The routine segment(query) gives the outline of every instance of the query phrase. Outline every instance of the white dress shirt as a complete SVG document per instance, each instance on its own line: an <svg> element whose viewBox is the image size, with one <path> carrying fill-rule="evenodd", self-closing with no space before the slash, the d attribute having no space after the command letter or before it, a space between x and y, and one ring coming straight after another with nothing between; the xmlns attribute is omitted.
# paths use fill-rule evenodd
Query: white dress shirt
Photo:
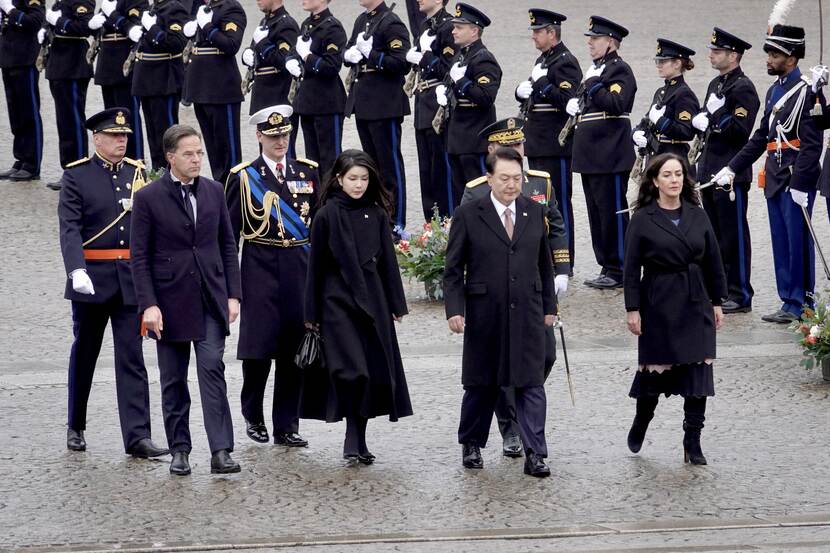
<svg viewBox="0 0 830 553"><path fill-rule="evenodd" d="M282 169L283 177L285 177L287 165L286 163L286 159L284 156L281 160L275 161L263 154L263 159L269 169L277 180L278 180L277 164L282 164Z"/></svg>
<svg viewBox="0 0 830 553"><path fill-rule="evenodd" d="M197 218L197 202L195 194L190 193L190 201L193 209L194 221L194 226ZM192 185L195 179L185 182L181 180L171 171L170 174L171 177L174 182L187 185ZM181 189L181 193L184 199L186 199L185 193L184 189Z"/></svg>
<svg viewBox="0 0 830 553"><path fill-rule="evenodd" d="M514 199L510 204L506 206L497 200L491 190L490 197L492 202L498 214L500 220L504 225L504 214L508 207L511 211L511 218L513 222L515 229L516 217L516 203Z"/></svg>

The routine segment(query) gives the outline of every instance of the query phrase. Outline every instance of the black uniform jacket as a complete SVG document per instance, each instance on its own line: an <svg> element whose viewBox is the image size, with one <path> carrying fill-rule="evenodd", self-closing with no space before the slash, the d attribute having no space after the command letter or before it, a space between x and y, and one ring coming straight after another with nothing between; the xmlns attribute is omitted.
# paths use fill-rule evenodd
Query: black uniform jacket
<svg viewBox="0 0 830 553"><path fill-rule="evenodd" d="M798 93L793 94L778 111L774 112L773 92L778 85L777 82L768 90L765 101L765 110L758 127L742 150L729 163L729 167L737 173L751 167L752 163L765 153L768 153L764 168L765 174L764 197L769 198L787 187L801 191L808 192L816 189L820 170L819 164L822 146L822 135L809 113L814 103L814 96L809 88L810 84L805 84L807 91L801 112L797 114L798 122L784 137L790 144L797 145L798 149L787 147L783 140L781 152L776 152L774 146L777 137L776 126L785 123L797 105ZM783 87L785 92L802 82L800 73L797 69L787 77Z"/></svg>
<svg viewBox="0 0 830 553"><path fill-rule="evenodd" d="M228 298L242 298L237 252L222 185L205 177L197 177L194 190L197 201L195 229L186 210L180 186L171 177L168 172L135 194L133 206L131 253L134 283L140 312L154 305L161 309L163 320L162 339L166 341L196 341L205 339L204 317L207 309L225 322L225 333L229 335Z"/></svg>
<svg viewBox="0 0 830 553"><path fill-rule="evenodd" d="M414 123L417 130L432 129L432 122L438 109L437 100L435 94L435 87L443 82L456 54L456 48L452 34L453 26L451 22L452 17L442 8L432 17L424 21L421 30L421 35L426 32L436 37L431 46L430 50L423 52L423 56L416 69L419 74L418 80L419 84L415 92L414 111Z"/></svg>
<svg viewBox="0 0 830 553"><path fill-rule="evenodd" d="M243 7L237 0L212 0L209 5L214 15L211 23L197 30L188 68L185 77L187 81L186 93L189 100L195 103L214 104L241 103L244 99L241 89L241 77L235 56L241 47L247 20Z"/></svg>
<svg viewBox="0 0 830 553"><path fill-rule="evenodd" d="M479 40L468 46L462 48L451 64L458 62L467 67L466 74L457 82L451 84L447 95L454 95L458 103L451 111L446 131L447 135L447 151L451 154L481 154L487 152L487 138L479 136L479 132L496 120L495 103L502 77L502 70L492 53Z"/></svg>
<svg viewBox="0 0 830 553"><path fill-rule="evenodd" d="M295 112L301 115L314 115L343 114L345 106L346 94L339 72L343 64L343 55L347 39L345 31L341 23L327 9L308 18L301 24L301 33L304 38L311 38L311 52L304 61L293 51L291 55L303 65L303 75L294 103Z"/></svg>
<svg viewBox="0 0 830 553"><path fill-rule="evenodd" d="M77 269L85 269L93 283L95 294L91 295L77 293L72 289L71 279L66 280L65 299L88 303L104 303L119 295L125 305L136 305L136 300L129 260L85 261L83 249L128 249L130 245L130 233L131 213L129 209L134 187L144 186L143 164L127 158L116 164L112 164L95 154L90 158L85 158L68 165L63 175L58 210L61 250L67 275ZM124 213L126 207L127 211L119 221L87 246L82 245L98 234Z"/></svg>
<svg viewBox="0 0 830 553"><path fill-rule="evenodd" d="M257 44L251 46L255 54L255 76L251 96L250 115L269 106L279 104L288 104L288 96L292 81L292 76L285 69L285 63L296 43L299 31L297 23L288 13L284 6L265 16L260 23L260 27L267 28L269 32L268 36Z"/></svg>
<svg viewBox="0 0 830 553"><path fill-rule="evenodd" d="M241 310L240 331L237 354L239 359L293 359L304 332L303 318L305 282L307 273L310 229L319 191L319 180L315 163L286 158L285 181L280 183L261 157L250 163L245 163L231 169L225 191L234 237L236 244L243 233L241 267L242 294L247 299ZM267 190L276 193L281 201L279 215L284 221L285 233L281 230L276 209L272 208L267 227L260 229L261 221L253 218L249 211L252 207L255 213L262 213L262 197ZM293 238L300 244L283 247L283 240ZM250 190L250 206L247 199Z"/></svg>
<svg viewBox="0 0 830 553"><path fill-rule="evenodd" d="M710 82L705 95L702 99L704 105L713 92L726 99L724 106L709 116L709 127L704 135L705 143L697 164L697 174L702 182L710 180L719 170L728 165L730 161L743 147L750 137L760 105L760 100L754 84L739 67L728 73L717 77ZM750 183L752 179L752 167L748 167L735 176L735 183Z"/></svg>
<svg viewBox="0 0 830 553"><path fill-rule="evenodd" d="M573 139L571 134L563 147L559 145L558 135L569 117L565 109L566 103L575 96L582 77L582 72L575 57L561 41L554 47L539 56L535 63L547 69L547 74L534 83L524 127L524 132L526 137L525 154L529 157L570 157Z"/></svg>
<svg viewBox="0 0 830 553"><path fill-rule="evenodd" d="M79 79L91 78L93 74L92 66L86 62L86 53L89 47L89 43L87 39L92 33L88 26L88 22L94 15L95 4L94 0L62 0L58 6L61 15L53 27L54 37L52 41L46 66L46 78L50 80Z"/></svg>
<svg viewBox="0 0 830 553"><path fill-rule="evenodd" d="M550 252L545 225L545 207L523 196L517 197L513 240L509 239L491 198L487 196L461 206L455 211L450 232L444 276L445 309L447 318L463 314L466 322L462 371L462 384L466 386L535 386L544 384L545 362L545 336L544 315L557 312Z"/></svg>
<svg viewBox="0 0 830 553"><path fill-rule="evenodd" d="M358 73L350 92L354 97L354 114L357 119L374 120L402 117L410 113L409 100L403 90L404 81L410 67L406 59L406 54L411 45L407 28L396 14L390 11L386 3L381 3L378 7L370 12L362 12L355 21L351 37L346 47L354 46L360 32L368 32L373 40L373 46L368 57L358 64ZM346 61L345 65L351 67L350 63Z"/></svg>
<svg viewBox="0 0 830 553"><path fill-rule="evenodd" d="M820 89L817 95L817 101L821 108L821 115L817 114L813 116L814 121L818 129L823 130L830 128L830 108L826 99L823 89ZM822 195L826 197L830 196L830 137L827 141L822 170L819 181L819 188Z"/></svg>
<svg viewBox="0 0 830 553"><path fill-rule="evenodd" d="M629 65L614 51L604 57L605 69L600 76L590 78L584 82L584 91L581 97L581 109L574 132L573 151L573 171L585 174L603 174L629 172L634 165L635 155L631 139L631 125L630 116L637 88L635 77Z"/></svg>
<svg viewBox="0 0 830 553"><path fill-rule="evenodd" d="M639 337L639 364L670 364L693 363L716 358L716 340L713 307L720 304L727 294L726 281L716 237L705 211L700 207L684 201L682 205L680 223L677 227L658 206L656 201L634 212L626 234L624 285L624 295L626 311L640 311L642 333Z"/></svg>
<svg viewBox="0 0 830 553"><path fill-rule="evenodd" d="M684 158L688 155L689 143L695 137L695 130L691 123L692 118L697 114L700 108L697 98L682 75L665 81L665 85L656 90L649 108L655 105L666 108L663 116L652 126L647 113L644 118L634 129L653 133L659 143L659 148L656 154L669 153L674 153Z"/></svg>
<svg viewBox="0 0 830 553"><path fill-rule="evenodd" d="M0 18L0 68L6 68L31 66L35 63L40 47L37 41L37 34L45 19L45 14L43 0L12 0L13 8L9 14L1 13Z"/></svg>
<svg viewBox="0 0 830 553"><path fill-rule="evenodd" d="M184 68L181 55L187 41L182 28L189 18L189 14L178 0L156 0L153 7L158 22L144 34L137 47L138 55L133 67L132 93L137 96L164 96L181 93L184 76Z"/></svg>
<svg viewBox="0 0 830 553"><path fill-rule="evenodd" d="M141 25L141 14L149 9L149 0L119 0L115 9L96 33L100 38L100 49L98 54L95 72L95 84L104 86L124 84L131 81L131 75L123 76L123 65L134 45L127 35L132 26ZM154 15L154 9L149 12Z"/></svg>

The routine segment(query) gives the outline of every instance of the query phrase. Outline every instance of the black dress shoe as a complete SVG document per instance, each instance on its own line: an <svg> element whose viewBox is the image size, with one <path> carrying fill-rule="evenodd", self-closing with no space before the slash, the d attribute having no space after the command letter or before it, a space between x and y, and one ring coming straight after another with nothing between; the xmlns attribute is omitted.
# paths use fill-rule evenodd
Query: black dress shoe
<svg viewBox="0 0 830 553"><path fill-rule="evenodd" d="M223 449L216 452L212 455L211 462L211 474L220 474L237 473L241 471L240 465L232 459L229 452Z"/></svg>
<svg viewBox="0 0 830 553"><path fill-rule="evenodd" d="M62 186L62 182L60 180L56 181L50 182L46 184L46 187L52 190L57 191L61 190Z"/></svg>
<svg viewBox="0 0 830 553"><path fill-rule="evenodd" d="M465 444L462 448L462 460L464 468L475 469L482 469L484 464L481 455L479 446Z"/></svg>
<svg viewBox="0 0 830 553"><path fill-rule="evenodd" d="M143 438L136 443L128 452L132 456L138 458L154 458L169 454L169 449L159 447L149 438Z"/></svg>
<svg viewBox="0 0 830 553"><path fill-rule="evenodd" d="M774 313L762 316L761 319L766 322L770 322L780 324L788 324L792 322L798 318L793 314L783 310L784 309L780 309Z"/></svg>
<svg viewBox="0 0 830 553"><path fill-rule="evenodd" d="M22 182L26 181L39 180L40 176L29 171L24 169L20 169L6 178L11 181Z"/></svg>
<svg viewBox="0 0 830 553"><path fill-rule="evenodd" d="M344 465L347 467L356 467L359 463L359 454L343 454L343 458L345 461Z"/></svg>
<svg viewBox="0 0 830 553"><path fill-rule="evenodd" d="M599 275L592 279L586 279L583 283L584 285L589 286L593 286L593 284L597 281L602 279L606 275L600 274Z"/></svg>
<svg viewBox="0 0 830 553"><path fill-rule="evenodd" d="M376 458L372 453L368 451L364 453L358 454L358 462L365 465L369 465L373 464Z"/></svg>
<svg viewBox="0 0 830 553"><path fill-rule="evenodd" d="M9 179L9 177L15 173L20 169L17 167L12 166L12 167L6 170L0 171L0 180L4 180Z"/></svg>
<svg viewBox="0 0 830 553"><path fill-rule="evenodd" d="M523 447L521 439L518 435L509 435L503 439L503 454L505 457L516 458L522 457L523 453L522 454Z"/></svg>
<svg viewBox="0 0 830 553"><path fill-rule="evenodd" d="M726 300L721 306L722 310L724 314L743 313L751 312L752 310L751 305L741 305L733 300Z"/></svg>
<svg viewBox="0 0 830 553"><path fill-rule="evenodd" d="M77 431L68 427L67 432L67 449L74 451L86 451L86 444L83 430Z"/></svg>
<svg viewBox="0 0 830 553"><path fill-rule="evenodd" d="M623 287L623 283L607 275L604 275L592 281L586 281L586 285L593 288L600 289L615 289Z"/></svg>
<svg viewBox="0 0 830 553"><path fill-rule="evenodd" d="M189 456L188 452L177 451L172 453L172 459L169 471L172 474L182 476L191 474L191 469L188 458Z"/></svg>
<svg viewBox="0 0 830 553"><path fill-rule="evenodd" d="M550 469L546 464L543 457L535 453L532 450L528 450L526 456L524 467L524 474L541 478L550 476Z"/></svg>
<svg viewBox="0 0 830 553"><path fill-rule="evenodd" d="M267 428L264 423L251 423L246 420L246 432L249 438L258 443L269 443L269 438Z"/></svg>
<svg viewBox="0 0 830 553"><path fill-rule="evenodd" d="M288 433L275 433L274 438L274 444L281 445L288 447L307 447L309 443L296 432L290 432Z"/></svg>

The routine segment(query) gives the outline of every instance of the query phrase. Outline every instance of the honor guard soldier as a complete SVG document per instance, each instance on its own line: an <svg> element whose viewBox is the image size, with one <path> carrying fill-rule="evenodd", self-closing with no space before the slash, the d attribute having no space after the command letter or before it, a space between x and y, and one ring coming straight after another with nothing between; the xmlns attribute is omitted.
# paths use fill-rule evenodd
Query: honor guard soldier
<svg viewBox="0 0 830 553"><path fill-rule="evenodd" d="M438 110L434 88L443 82L456 52L452 31L451 17L444 7L448 0L425 0L420 3L426 18L420 29L420 34L415 40L419 43L413 46L406 55L406 60L412 64L415 77L414 90L414 120L416 144L418 155L422 205L425 221L433 218L433 207L437 206L440 217L451 216L456 206L444 137L434 131L432 123Z"/></svg>
<svg viewBox="0 0 830 553"><path fill-rule="evenodd" d="M37 36L44 20L44 9L43 0L0 0L0 63L11 132L13 137L12 152L15 161L9 169L0 171L0 180L27 181L39 178L43 143L43 134L40 110L39 75L35 63L39 51Z"/></svg>
<svg viewBox="0 0 830 553"><path fill-rule="evenodd" d="M185 101L192 103L204 139L213 178L220 182L225 182L230 170L241 161L240 112L242 100L241 77L235 56L240 49L247 20L243 7L237 0L211 0L199 8L195 21L188 22L184 29L185 36L194 37L193 47L186 73Z"/></svg>
<svg viewBox="0 0 830 553"><path fill-rule="evenodd" d="M572 201L572 172L571 167L572 137L568 136L561 146L556 139L569 118L565 110L568 101L573 98L582 79L582 72L576 59L561 40L561 25L567 18L563 15L545 9L530 9L529 14L533 43L541 53L535 63L529 79L520 83L515 92L516 98L521 104L521 113L525 118L524 133L528 139L524 146L530 168L548 173L552 181L555 198L564 221L567 236L571 274L574 260L575 228Z"/></svg>
<svg viewBox="0 0 830 553"><path fill-rule="evenodd" d="M809 80L801 74L797 62L805 56L805 29L771 21L769 34L764 42L764 50L767 54L767 73L777 77L765 97L765 110L758 128L746 144L713 179L718 185L727 186L763 154L767 154L763 171L759 178L759 186L763 187L768 207L776 282L782 305L776 312L763 316L761 320L777 323L788 323L800 318L803 305L812 303L810 296L814 286L814 247L805 219L812 211L820 168L819 162L822 136L809 113L813 104Z"/></svg>
<svg viewBox="0 0 830 553"><path fill-rule="evenodd" d="M92 66L86 60L87 51L90 46L87 39L92 33L87 23L93 16L95 5L94 0L63 0L44 13L49 26L39 31L38 41L45 45L48 56L45 63L46 75L54 101L59 142L59 158L61 167L66 168L69 163L87 156L88 148L88 139L84 127L86 98L89 81L93 74ZM59 190L61 181L46 184L50 189Z"/></svg>
<svg viewBox="0 0 830 553"><path fill-rule="evenodd" d="M411 114L408 98L403 90L404 80L409 68L405 55L410 47L409 33L400 18L381 0L359 0L360 5L366 10L356 19L344 56L345 64L350 67L353 78L346 103L345 116L354 115L362 149L372 157L377 164L384 184L389 192L393 202L394 212L392 220L394 231L399 236L406 226L406 184L404 163L401 148L402 124L404 116Z"/></svg>
<svg viewBox="0 0 830 553"><path fill-rule="evenodd" d="M459 203L466 183L485 174L486 140L480 136L481 130L496 121L495 101L502 78L502 71L494 56L484 45L481 39L484 28L490 25L491 21L484 13L466 3L458 3L452 23L457 54L444 82L436 87L437 101L447 115L445 137L453 184L454 203Z"/></svg>
<svg viewBox="0 0 830 553"><path fill-rule="evenodd" d="M95 155L69 164L63 175L58 211L60 227L60 243L65 268L68 275L65 298L72 301L74 340L70 355L68 385L68 413L67 448L80 452L86 449L84 431L86 426L87 408L95 368L107 323L111 323L114 345L117 403L125 451L136 457L155 457L167 454L168 450L157 447L151 440L148 379L143 357L139 315L131 271L129 247L132 197L145 184L143 167L140 162L125 157L130 114L127 108L113 108L97 114L86 121L86 127L93 132Z"/></svg>
<svg viewBox="0 0 830 553"><path fill-rule="evenodd" d="M178 123L178 112L184 77L182 54L187 40L182 30L188 19L188 14L178 0L154 0L153 6L146 18L142 12L141 23L129 29L128 35L133 43L134 61L126 70L133 72L132 85L132 94L137 97L143 110L152 165L154 170L165 169L167 165L163 148L163 135L168 128Z"/></svg>
<svg viewBox="0 0 830 553"><path fill-rule="evenodd" d="M584 281L587 286L600 289L622 288L624 249L624 238L629 217L627 213L617 213L627 208L626 194L629 175L636 159L631 144L631 124L629 119L637 87L634 75L630 67L619 55L618 50L623 39L630 32L620 25L600 16L592 16L587 26L588 47L593 63L586 72L577 97L568 101L566 111L575 121L573 148L573 170L581 174L586 201L594 253L601 270L598 277Z"/></svg>
<svg viewBox="0 0 830 553"><path fill-rule="evenodd" d="M819 65L811 68L812 78L812 89L815 96L815 102L811 114L817 127L822 130L830 128L830 108L827 101L824 89L828 81L828 68L824 65ZM830 139L828 139L819 181L819 188L821 195L825 197L828 208L828 216L830 216Z"/></svg>
<svg viewBox="0 0 830 553"><path fill-rule="evenodd" d="M247 74L243 83L243 92L247 92L250 86L251 95L249 116L273 104L290 104L289 95L293 80L292 76L285 68L286 63L299 34L298 24L285 8L283 0L258 0L257 5L265 14L259 25L254 31L251 43L242 53L242 63L248 67ZM289 157L295 157L295 145L299 120L297 116L292 117L292 131L289 148Z"/></svg>
<svg viewBox="0 0 830 553"><path fill-rule="evenodd" d="M134 45L128 36L131 28L142 23L142 13L149 9L149 0L103 0L100 11L88 21L88 27L95 33L92 56L98 55L93 81L100 86L105 108L124 106L130 106L133 119L131 126L135 131L128 136L127 156L137 160L143 160L143 139L139 100L132 92L132 74L124 75L123 67Z"/></svg>
<svg viewBox="0 0 830 553"><path fill-rule="evenodd" d="M752 46L745 41L715 26L708 48L710 65L720 74L709 83L704 100L704 109L693 117L692 123L698 133L699 155L696 161L698 181L707 182L743 148L752 133L760 102L755 86L740 68L741 57ZM728 190L713 186L701 190L702 202L717 236L728 285L728 296L722 305L723 313L749 312L751 308L754 291L751 285L751 240L747 216L748 194L752 180L752 168L748 166L735 176L732 183L733 197Z"/></svg>
<svg viewBox="0 0 830 553"><path fill-rule="evenodd" d="M247 434L254 441L265 443L269 441L263 411L263 399L272 361L276 364L272 416L275 444L291 447L306 447L308 442L299 435L298 411L302 381L302 372L295 364L294 357L305 333L303 313L306 276L308 265L310 226L317 202L319 182L316 163L287 156L293 110L288 104L263 108L249 119L256 128L257 138L262 147L262 155L254 161L233 168L226 186L226 197L235 239L242 238L241 280L245 304L242 309L237 357L242 361L243 381L241 403Z"/></svg>
<svg viewBox="0 0 830 553"><path fill-rule="evenodd" d="M341 151L342 135L346 95L339 73L343 63L343 58L347 37L342 24L333 16L328 7L330 0L304 0L303 7L312 14L301 24L301 34L286 64L286 68L295 79L297 91L293 106L300 119L304 138L306 156L318 161L320 174L324 175L330 170Z"/></svg>

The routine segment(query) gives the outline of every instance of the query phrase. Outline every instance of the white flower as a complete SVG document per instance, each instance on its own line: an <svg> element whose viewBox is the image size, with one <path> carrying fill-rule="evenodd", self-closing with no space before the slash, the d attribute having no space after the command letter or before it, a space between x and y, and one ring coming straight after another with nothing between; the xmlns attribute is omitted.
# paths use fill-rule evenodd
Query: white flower
<svg viewBox="0 0 830 553"><path fill-rule="evenodd" d="M820 337L821 331L821 330L820 326L816 325L815 325L810 328L810 335L816 338Z"/></svg>

